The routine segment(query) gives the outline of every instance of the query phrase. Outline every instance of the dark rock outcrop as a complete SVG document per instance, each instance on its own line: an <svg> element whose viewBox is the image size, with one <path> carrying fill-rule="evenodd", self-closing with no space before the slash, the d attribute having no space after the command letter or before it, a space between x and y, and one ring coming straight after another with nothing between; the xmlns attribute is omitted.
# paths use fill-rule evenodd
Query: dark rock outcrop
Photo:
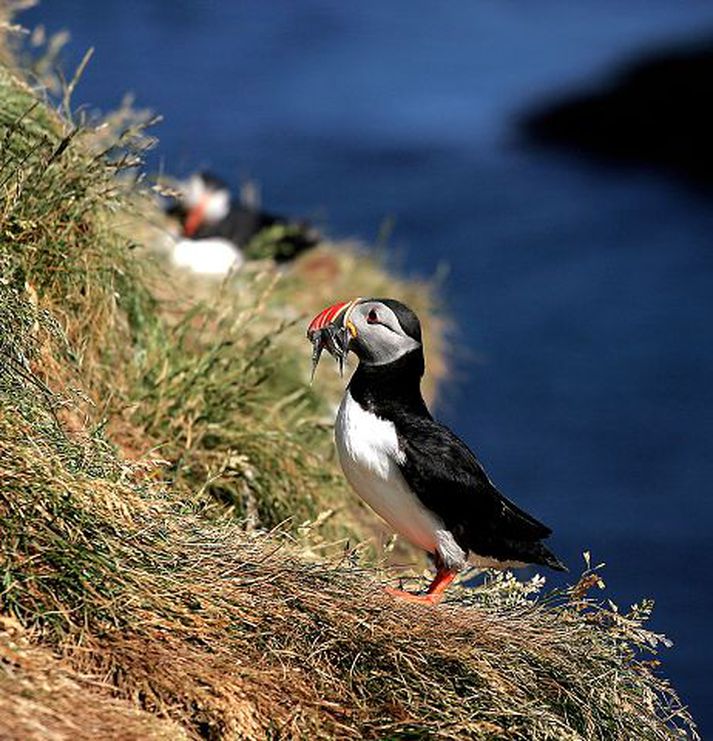
<svg viewBox="0 0 713 741"><path fill-rule="evenodd" d="M603 86L547 103L526 113L519 122L528 140L543 145L560 147L610 163L637 165L672 173L700 185L713 188L713 37L684 47L667 48L626 66Z"/></svg>

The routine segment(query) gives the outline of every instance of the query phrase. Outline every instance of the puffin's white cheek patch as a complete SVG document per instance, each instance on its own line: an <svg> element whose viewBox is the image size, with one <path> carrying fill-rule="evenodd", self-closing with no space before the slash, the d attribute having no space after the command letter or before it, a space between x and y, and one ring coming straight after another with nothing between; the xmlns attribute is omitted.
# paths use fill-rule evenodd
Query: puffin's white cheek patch
<svg viewBox="0 0 713 741"><path fill-rule="evenodd" d="M419 343L404 334L399 334L380 325L370 325L371 332L362 332L363 341L371 357L365 362L369 365L386 365L399 359L409 352L420 347Z"/></svg>
<svg viewBox="0 0 713 741"><path fill-rule="evenodd" d="M193 175L187 182L182 185L181 189L184 203L189 209L197 207L201 202L204 196L207 195L207 189L202 179L197 175Z"/></svg>
<svg viewBox="0 0 713 741"><path fill-rule="evenodd" d="M222 190L210 194L207 201L204 217L207 222L214 223L221 221L226 218L230 210L230 195L228 191Z"/></svg>

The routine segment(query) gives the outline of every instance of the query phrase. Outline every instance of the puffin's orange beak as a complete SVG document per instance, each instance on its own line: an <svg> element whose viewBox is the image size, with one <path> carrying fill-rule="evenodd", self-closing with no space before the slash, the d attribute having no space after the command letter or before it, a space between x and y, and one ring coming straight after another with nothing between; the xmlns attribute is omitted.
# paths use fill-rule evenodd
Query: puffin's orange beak
<svg viewBox="0 0 713 741"><path fill-rule="evenodd" d="M204 220L210 197L207 194L202 196L199 202L191 209L187 213L183 227L184 236L191 238L198 230Z"/></svg>
<svg viewBox="0 0 713 741"><path fill-rule="evenodd" d="M356 336L356 330L353 324L349 321L348 316L351 309L360 299L358 298L351 301L337 303L325 309L316 315L310 323L307 330L308 338L315 332L324 328L333 323L342 318L343 324L349 331L352 336Z"/></svg>
<svg viewBox="0 0 713 741"><path fill-rule="evenodd" d="M339 302L325 309L315 316L308 326L307 337L313 346L312 359L312 379L324 348L336 359L341 374L343 374L344 363L349 351L350 336L353 340L358 334L355 326L349 318L350 313L360 298L347 302Z"/></svg>

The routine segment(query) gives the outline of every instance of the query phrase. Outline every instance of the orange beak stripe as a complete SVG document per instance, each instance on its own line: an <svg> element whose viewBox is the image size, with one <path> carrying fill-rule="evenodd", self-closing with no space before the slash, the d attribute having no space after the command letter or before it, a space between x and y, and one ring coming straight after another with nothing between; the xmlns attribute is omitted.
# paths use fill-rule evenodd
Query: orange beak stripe
<svg viewBox="0 0 713 741"><path fill-rule="evenodd" d="M333 322L349 309L358 299L347 302L339 302L325 309L315 316L308 326L308 334L321 329Z"/></svg>
<svg viewBox="0 0 713 741"><path fill-rule="evenodd" d="M184 236L191 238L195 234L203 222L208 205L209 199L209 195L203 195L198 204L188 211L183 228Z"/></svg>

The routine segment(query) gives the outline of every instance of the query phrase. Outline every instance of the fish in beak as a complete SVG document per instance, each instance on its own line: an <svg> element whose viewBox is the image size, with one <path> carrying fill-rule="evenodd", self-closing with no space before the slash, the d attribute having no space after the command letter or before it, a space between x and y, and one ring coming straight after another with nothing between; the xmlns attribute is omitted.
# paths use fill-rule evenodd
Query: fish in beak
<svg viewBox="0 0 713 741"><path fill-rule="evenodd" d="M356 336L356 330L353 324L349 319L349 314L360 298L347 302L339 302L325 309L315 316L308 326L307 337L313 345L311 382L312 381L323 350L327 350L335 359L339 368L340 375L343 375L344 363L349 351L349 345L350 339Z"/></svg>

